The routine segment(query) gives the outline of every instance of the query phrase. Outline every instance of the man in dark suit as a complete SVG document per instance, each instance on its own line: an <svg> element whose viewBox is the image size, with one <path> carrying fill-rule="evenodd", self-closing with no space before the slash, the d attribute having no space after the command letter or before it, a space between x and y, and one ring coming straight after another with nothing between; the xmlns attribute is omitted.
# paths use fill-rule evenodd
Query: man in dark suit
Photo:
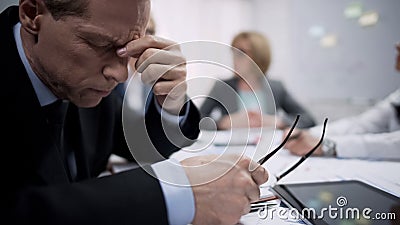
<svg viewBox="0 0 400 225"><path fill-rule="evenodd" d="M121 119L121 101L112 90L127 78L127 62L129 57L137 57L137 68L148 83L153 85L153 95L146 111L146 127L156 150L165 157L179 149L163 132L160 113L164 112L177 119L179 128L186 138L194 140L198 134L198 112L192 103L186 100L186 71L184 58L178 48L163 49L174 42L154 37L144 37L144 32L149 16L150 0L21 0L18 6L13 6L0 13L0 51L3 59L0 64L2 78L5 85L0 91L3 102L1 117L2 136L0 140L3 145L1 169L3 173L1 210L4 221L10 224L185 224L236 223L242 214L249 211L250 202L259 198L259 185L267 181L267 174L264 169L248 159L232 155L219 157L205 156L190 158L174 164L169 160L150 161L148 165L111 176L97 177L104 170L111 152L131 158L125 139ZM154 60L149 56L160 52L164 55ZM173 68L162 74L168 66ZM249 171L249 165L256 169ZM137 149L130 149L136 154ZM145 153L148 149L139 151Z"/></svg>

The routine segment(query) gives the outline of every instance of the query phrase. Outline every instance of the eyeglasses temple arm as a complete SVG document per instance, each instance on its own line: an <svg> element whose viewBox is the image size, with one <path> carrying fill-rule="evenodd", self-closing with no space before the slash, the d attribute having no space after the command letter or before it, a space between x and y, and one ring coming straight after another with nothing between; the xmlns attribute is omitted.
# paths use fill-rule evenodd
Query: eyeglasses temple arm
<svg viewBox="0 0 400 225"><path fill-rule="evenodd" d="M326 126L328 119L326 118L324 122L323 129L323 131L321 137L319 141L306 155L302 156L302 158L291 167L280 175L276 177L278 181L284 177L295 169L303 162L314 153L316 149L320 146L324 138L325 134Z"/></svg>
<svg viewBox="0 0 400 225"><path fill-rule="evenodd" d="M295 120L290 130L286 136L284 140L281 144L268 154L264 157L259 160L258 162L261 166L263 164L270 158L279 150L285 145L292 133L297 124L300 117L300 115L297 115Z"/></svg>

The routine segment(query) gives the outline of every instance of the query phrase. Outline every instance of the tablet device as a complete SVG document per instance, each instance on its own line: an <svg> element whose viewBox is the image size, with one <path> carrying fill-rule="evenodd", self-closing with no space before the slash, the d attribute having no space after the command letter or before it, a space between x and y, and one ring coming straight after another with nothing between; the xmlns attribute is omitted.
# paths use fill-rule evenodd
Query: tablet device
<svg viewBox="0 0 400 225"><path fill-rule="evenodd" d="M370 185L357 180L348 180L346 181L316 182L312 183L284 184L275 185L272 190L281 200L285 204L289 207L288 210L291 215L301 216L306 223L320 225L373 225L377 224L388 225L400 224L400 198Z"/></svg>

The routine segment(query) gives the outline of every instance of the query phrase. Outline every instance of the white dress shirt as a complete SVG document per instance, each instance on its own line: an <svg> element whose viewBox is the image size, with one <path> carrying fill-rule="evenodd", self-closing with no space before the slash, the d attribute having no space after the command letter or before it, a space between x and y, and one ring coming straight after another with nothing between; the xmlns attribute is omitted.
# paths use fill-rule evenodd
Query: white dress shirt
<svg viewBox="0 0 400 225"><path fill-rule="evenodd" d="M344 118L327 124L326 137L336 142L336 151L337 157L350 158L356 158L392 160L400 160L400 120L394 105L400 106L400 87L383 100L377 103L376 105L359 115L348 118ZM319 126L310 129L310 131L314 136L319 137L323 127Z"/></svg>

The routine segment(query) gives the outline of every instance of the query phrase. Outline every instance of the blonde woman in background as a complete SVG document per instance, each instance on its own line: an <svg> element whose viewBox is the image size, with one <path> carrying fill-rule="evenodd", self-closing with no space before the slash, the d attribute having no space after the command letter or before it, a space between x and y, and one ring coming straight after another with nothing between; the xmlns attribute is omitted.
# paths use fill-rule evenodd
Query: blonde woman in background
<svg viewBox="0 0 400 225"><path fill-rule="evenodd" d="M301 116L297 127L305 128L310 127L315 125L314 119L300 103L287 91L282 82L268 78L267 74L271 61L271 52L269 43L266 37L260 33L252 31L238 33L234 38L231 44L234 49L233 52L234 67L236 75L231 79L216 83L212 89L209 96L201 106L200 111L203 117L210 117L215 121L219 130L223 130L233 128L256 127L272 127L276 124L277 129L282 129L292 124L298 114ZM227 94L226 85L232 88L238 95ZM279 115L275 112L281 112Z"/></svg>

